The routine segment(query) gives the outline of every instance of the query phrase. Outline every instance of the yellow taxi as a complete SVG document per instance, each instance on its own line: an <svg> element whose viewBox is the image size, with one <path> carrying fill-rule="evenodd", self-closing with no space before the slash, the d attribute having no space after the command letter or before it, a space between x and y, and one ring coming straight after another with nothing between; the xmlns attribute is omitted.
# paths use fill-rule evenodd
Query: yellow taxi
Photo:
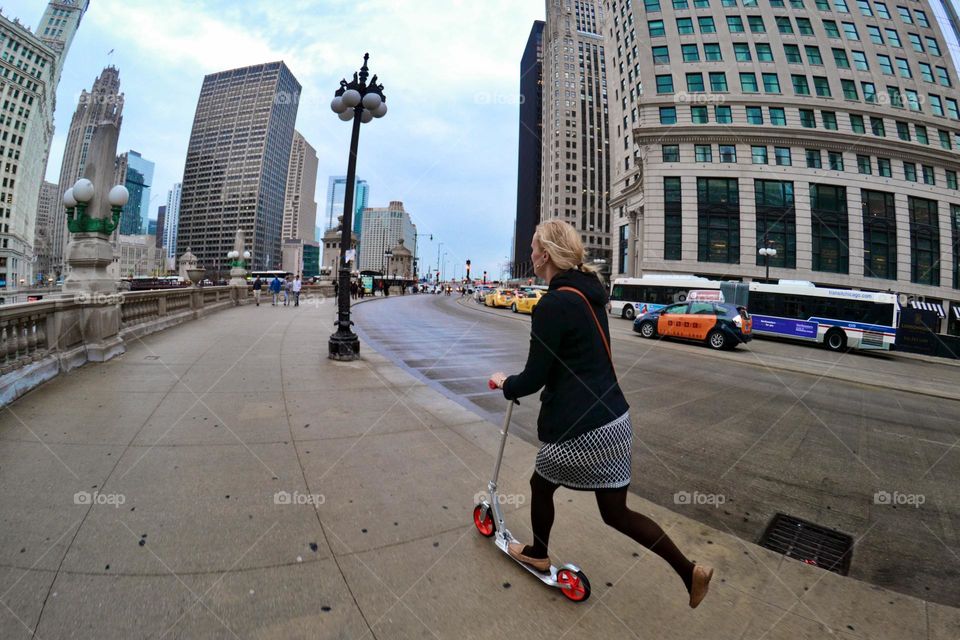
<svg viewBox="0 0 960 640"><path fill-rule="evenodd" d="M519 297L517 297L511 305L511 310L515 313L519 313L532 314L533 310L546 292L538 289L523 292Z"/></svg>
<svg viewBox="0 0 960 640"><path fill-rule="evenodd" d="M513 289L498 288L486 296L485 301L485 306L498 308L499 307L510 307L516 298L516 295Z"/></svg>

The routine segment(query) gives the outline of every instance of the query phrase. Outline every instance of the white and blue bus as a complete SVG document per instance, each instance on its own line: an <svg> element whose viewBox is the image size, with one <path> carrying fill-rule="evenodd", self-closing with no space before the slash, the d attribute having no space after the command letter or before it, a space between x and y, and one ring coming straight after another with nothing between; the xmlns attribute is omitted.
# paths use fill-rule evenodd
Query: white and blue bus
<svg viewBox="0 0 960 640"><path fill-rule="evenodd" d="M839 351L849 348L890 350L895 341L900 310L896 294L818 287L811 282L781 280L778 284L750 283L747 308L753 320L753 334L784 337L818 343L833 351Z"/></svg>
<svg viewBox="0 0 960 640"><path fill-rule="evenodd" d="M720 289L720 282L697 276L689 275L652 274L637 278L616 278L611 286L610 305L610 314L630 320L649 311L658 309L670 304L685 301L690 290Z"/></svg>

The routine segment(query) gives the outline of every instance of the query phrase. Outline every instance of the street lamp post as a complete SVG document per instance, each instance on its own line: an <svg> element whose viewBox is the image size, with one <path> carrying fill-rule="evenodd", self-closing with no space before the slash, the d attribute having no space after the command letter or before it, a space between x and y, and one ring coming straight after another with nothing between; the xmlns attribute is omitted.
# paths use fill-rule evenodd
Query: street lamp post
<svg viewBox="0 0 960 640"><path fill-rule="evenodd" d="M764 246L758 249L758 254L764 257L766 272L765 281L769 282L769 269L770 267L769 262L770 258L777 255L777 249L769 246L770 240L766 238L764 240Z"/></svg>
<svg viewBox="0 0 960 640"><path fill-rule="evenodd" d="M368 86L366 82L369 74L367 64L369 55L365 53L363 66L350 83L342 79L330 106L342 121L353 121L344 201L339 258L338 291L338 308L337 331L330 336L328 346L330 359L349 361L359 358L359 337L351 330L350 307L350 272L346 259L347 248L351 245L351 237L354 191L353 186L356 179L356 164L360 127L361 123L368 123L374 118L383 117L387 111L386 98L383 92L383 85L377 83L377 75L373 76Z"/></svg>
<svg viewBox="0 0 960 640"><path fill-rule="evenodd" d="M443 242L439 242L438 245L437 271L437 282L440 283L440 272L441 274L440 261L441 249L443 245Z"/></svg>

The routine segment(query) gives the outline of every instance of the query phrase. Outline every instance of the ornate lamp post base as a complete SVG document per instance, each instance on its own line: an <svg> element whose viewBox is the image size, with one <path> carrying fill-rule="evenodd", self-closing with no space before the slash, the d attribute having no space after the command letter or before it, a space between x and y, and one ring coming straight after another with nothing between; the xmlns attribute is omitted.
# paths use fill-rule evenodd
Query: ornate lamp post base
<svg viewBox="0 0 960 640"><path fill-rule="evenodd" d="M338 331L330 336L328 346L330 359L341 361L353 361L360 359L360 345L358 336L350 330L344 333Z"/></svg>

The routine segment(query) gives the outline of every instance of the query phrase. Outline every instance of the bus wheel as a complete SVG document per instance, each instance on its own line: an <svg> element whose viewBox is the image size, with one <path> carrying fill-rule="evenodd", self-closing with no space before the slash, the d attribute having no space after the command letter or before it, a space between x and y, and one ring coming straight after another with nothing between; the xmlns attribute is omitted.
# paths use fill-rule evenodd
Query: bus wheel
<svg viewBox="0 0 960 640"><path fill-rule="evenodd" d="M844 351L847 345L847 340L845 332L841 329L834 328L828 331L825 337L824 343L826 348L831 351L837 352Z"/></svg>
<svg viewBox="0 0 960 640"><path fill-rule="evenodd" d="M635 316L635 311L632 305L629 305L624 307L623 313L623 317L628 320L633 320Z"/></svg>

